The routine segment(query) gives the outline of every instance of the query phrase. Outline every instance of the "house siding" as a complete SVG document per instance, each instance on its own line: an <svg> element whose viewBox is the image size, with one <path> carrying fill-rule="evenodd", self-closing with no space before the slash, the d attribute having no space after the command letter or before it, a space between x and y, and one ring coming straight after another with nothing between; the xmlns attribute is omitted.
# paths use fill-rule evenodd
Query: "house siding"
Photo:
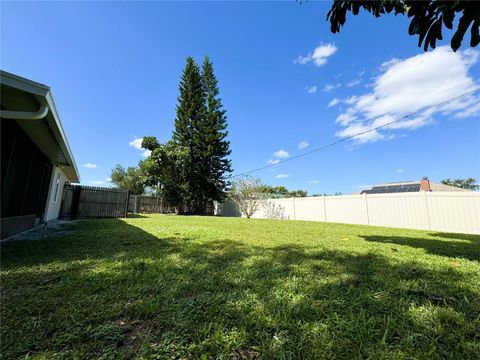
<svg viewBox="0 0 480 360"><path fill-rule="evenodd" d="M66 176L60 167L54 167L52 173L47 204L46 212L45 221L50 221L58 218L61 205L64 186L68 180ZM57 184L57 179L58 181L58 187Z"/></svg>

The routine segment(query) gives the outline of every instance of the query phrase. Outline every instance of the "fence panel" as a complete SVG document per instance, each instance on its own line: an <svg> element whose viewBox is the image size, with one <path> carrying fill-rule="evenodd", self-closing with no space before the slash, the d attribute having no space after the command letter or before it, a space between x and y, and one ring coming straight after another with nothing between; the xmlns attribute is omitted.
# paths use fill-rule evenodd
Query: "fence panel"
<svg viewBox="0 0 480 360"><path fill-rule="evenodd" d="M252 218L271 218L278 219L295 220L295 211L294 204L291 198L283 198L281 199L276 199L268 201L256 212L253 214Z"/></svg>
<svg viewBox="0 0 480 360"><path fill-rule="evenodd" d="M429 230L429 221L424 192L420 193L407 193L387 194L365 195L368 203L368 214L371 225L398 227L418 229Z"/></svg>
<svg viewBox="0 0 480 360"><path fill-rule="evenodd" d="M162 197L155 196L137 195L131 195L129 200L128 207L128 212L133 213L175 213L176 211L175 207L170 204L162 199Z"/></svg>
<svg viewBox="0 0 480 360"><path fill-rule="evenodd" d="M125 217L127 213L127 204L129 195L127 190L87 186L81 185L65 185L62 198L62 203L59 218L77 219L78 218L116 218Z"/></svg>
<svg viewBox="0 0 480 360"><path fill-rule="evenodd" d="M456 194L449 192L435 193L427 193L427 200L430 223L430 228L434 230L455 232L476 233L480 233L480 193L471 193L463 192ZM474 194L477 196L470 196Z"/></svg>
<svg viewBox="0 0 480 360"><path fill-rule="evenodd" d="M251 217L257 218L263 218L320 221L404 228L439 231L444 231L480 234L480 192L420 192L416 193L374 194L278 199L269 199L264 206ZM217 206L217 214L225 216L241 216L237 206L231 200Z"/></svg>
<svg viewBox="0 0 480 360"><path fill-rule="evenodd" d="M325 208L325 196L317 196L319 197L303 198L294 198L295 206L295 220L319 221L326 222L325 213L326 215Z"/></svg>
<svg viewBox="0 0 480 360"><path fill-rule="evenodd" d="M345 223L365 225L368 225L368 219L365 207L365 200L363 195L351 195L347 196L325 196L326 216L326 221L330 222Z"/></svg>

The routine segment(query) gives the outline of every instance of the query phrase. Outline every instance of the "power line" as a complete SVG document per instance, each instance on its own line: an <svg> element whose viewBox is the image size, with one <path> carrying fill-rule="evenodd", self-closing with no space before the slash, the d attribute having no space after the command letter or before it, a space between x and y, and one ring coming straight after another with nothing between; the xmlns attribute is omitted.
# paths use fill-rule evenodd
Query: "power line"
<svg viewBox="0 0 480 360"><path fill-rule="evenodd" d="M287 159L281 160L274 164L270 164L260 167L228 177L229 178L234 178L247 175L252 173L272 167L286 162L295 160L297 159L336 145L340 143L363 135L377 130L390 125L401 121L405 119L413 116L417 114L421 111L431 108L443 105L468 95L472 94L480 88L477 87L472 90L457 96L438 103L436 104L424 107L401 117L397 119L378 126L340 139L331 143L325 145L300 154L291 157ZM460 86L458 85L447 90L449 90L454 89L454 88ZM437 94L430 96L431 97Z"/></svg>

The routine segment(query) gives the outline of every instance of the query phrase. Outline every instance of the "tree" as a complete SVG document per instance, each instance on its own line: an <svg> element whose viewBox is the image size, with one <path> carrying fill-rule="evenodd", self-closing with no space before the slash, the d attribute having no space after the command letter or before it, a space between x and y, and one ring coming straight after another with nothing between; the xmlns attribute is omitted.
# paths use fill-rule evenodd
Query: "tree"
<svg viewBox="0 0 480 360"><path fill-rule="evenodd" d="M179 213L205 214L209 205L214 201L221 201L225 199L228 186L228 179L227 174L232 171L231 166L229 141L225 140L227 136L227 119L221 101L212 63L206 56L201 71L193 59L188 57L181 77L172 140L161 145L155 137L143 137L142 147L151 151L151 155L145 162L146 171L149 184L157 184L160 188L163 195L178 204Z"/></svg>
<svg viewBox="0 0 480 360"><path fill-rule="evenodd" d="M140 195L144 193L145 189L143 174L139 167L129 167L126 169L121 166L122 165L117 165L111 172L111 181L117 188L129 190L131 195Z"/></svg>
<svg viewBox="0 0 480 360"><path fill-rule="evenodd" d="M207 56L205 56L201 74L204 92L205 92L206 110L205 121L199 122L199 131L202 138L203 149L202 158L204 165L202 171L204 180L203 189L207 201L220 201L226 198L226 190L228 183L226 175L232 171L231 162L228 158L231 152L229 142L226 138L228 134L226 112L219 97L218 82L214 73L213 65Z"/></svg>
<svg viewBox="0 0 480 360"><path fill-rule="evenodd" d="M478 45L480 41L479 29L480 25L480 5L475 1L438 1L432 0L428 1L408 0L366 1L360 1L346 0L344 1L334 1L330 10L327 15L327 20L330 20L331 33L337 33L346 22L347 12L357 15L362 8L376 17L379 17L384 14L393 12L395 15L402 14L412 18L408 31L409 35L418 35L418 46L424 45L424 51L427 51L429 47L433 49L436 47L436 40L443 40L442 30L443 26L449 29L453 29L455 16L460 15L456 30L451 39L451 48L455 51L459 49L466 32L471 26L470 46L474 47Z"/></svg>
<svg viewBox="0 0 480 360"><path fill-rule="evenodd" d="M290 197L307 197L307 192L308 191L299 189L299 190L290 191L289 194Z"/></svg>
<svg viewBox="0 0 480 360"><path fill-rule="evenodd" d="M205 94L201 77L200 70L193 58L188 57L185 68L182 74L179 87L179 94L173 133L172 139L176 146L187 148L187 155L184 159L186 163L184 176L181 182L185 189L184 196L184 201L186 205L186 212L199 213L203 213L205 206L205 197L201 186L207 181L204 177L205 162L202 157L205 148L204 137L198 128L202 128L201 123L205 121L206 112L205 101Z"/></svg>
<svg viewBox="0 0 480 360"><path fill-rule="evenodd" d="M214 74L213 65L206 56L201 71L194 60L189 56L180 83L177 110L175 121L175 127L172 139L178 146L185 147L188 151L186 171L183 181L185 185L185 203L187 207L187 212L198 214L204 214L209 203L223 200L226 196L226 191L228 184L227 175L231 170L231 161L227 158L230 153L229 143L226 139L228 132L226 131L227 119L219 97L218 82Z"/></svg>
<svg viewBox="0 0 480 360"><path fill-rule="evenodd" d="M184 213L186 210L185 200L188 186L185 182L189 154L187 148L178 145L171 140L161 145L155 137L144 137L142 143L142 147L151 151L150 155L146 160L142 161L141 166L144 174L145 184L158 189L158 195L160 195L168 202L175 207L179 213Z"/></svg>
<svg viewBox="0 0 480 360"><path fill-rule="evenodd" d="M270 195L276 195L272 197L284 197L288 196L289 192L287 188L284 186L275 186L275 187L267 185L262 185L262 192L266 194L267 196Z"/></svg>
<svg viewBox="0 0 480 360"><path fill-rule="evenodd" d="M472 178L468 178L462 179L461 178L457 179L452 179L448 178L441 181L442 184L448 185L464 189L474 190L473 191L480 189L480 185L476 183L476 179Z"/></svg>
<svg viewBox="0 0 480 360"><path fill-rule="evenodd" d="M262 185L262 192L266 194L267 197L306 197L307 195L307 191L305 190L300 190L302 189L290 191L284 186L275 186L275 187L267 185ZM269 195L273 195L274 196L269 196Z"/></svg>
<svg viewBox="0 0 480 360"><path fill-rule="evenodd" d="M247 176L233 182L230 192L229 198L237 204L242 214L249 218L265 203L265 194L263 191L264 186L259 178L251 177Z"/></svg>

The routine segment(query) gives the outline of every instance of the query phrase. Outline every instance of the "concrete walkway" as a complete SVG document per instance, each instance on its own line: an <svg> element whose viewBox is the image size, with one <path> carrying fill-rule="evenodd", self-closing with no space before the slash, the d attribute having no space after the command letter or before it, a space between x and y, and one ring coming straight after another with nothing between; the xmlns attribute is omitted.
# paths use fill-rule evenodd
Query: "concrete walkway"
<svg viewBox="0 0 480 360"><path fill-rule="evenodd" d="M72 225L76 223L77 221L58 220L48 221L46 227L44 223L36 227L23 232L1 240L1 244L2 243L13 241L22 241L26 240L31 241L40 240L48 238L53 238L62 237L66 236L72 232Z"/></svg>

